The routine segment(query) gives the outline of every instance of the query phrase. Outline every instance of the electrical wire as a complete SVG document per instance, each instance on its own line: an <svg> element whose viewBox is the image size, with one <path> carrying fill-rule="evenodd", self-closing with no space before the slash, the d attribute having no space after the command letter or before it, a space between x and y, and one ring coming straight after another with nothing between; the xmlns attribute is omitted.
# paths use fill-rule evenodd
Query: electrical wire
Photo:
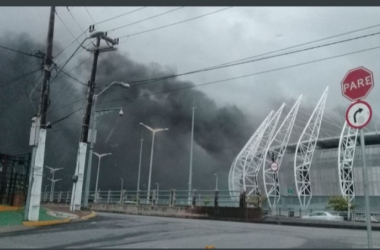
<svg viewBox="0 0 380 250"><path fill-rule="evenodd" d="M110 18L107 19L96 23L94 21L94 25L96 25L112 20L118 18L122 16L124 16L131 13L138 11L147 7L148 6L145 6L134 10L120 15Z"/></svg>
<svg viewBox="0 0 380 250"><path fill-rule="evenodd" d="M77 21L71 12L68 8L67 6L67 9L69 13L77 25L80 29L81 31L85 31Z"/></svg>
<svg viewBox="0 0 380 250"><path fill-rule="evenodd" d="M59 122L68 118L75 113L83 109L83 108L84 107L80 108L63 117L49 124L51 125L55 124Z"/></svg>
<svg viewBox="0 0 380 250"><path fill-rule="evenodd" d="M92 17L90 13L87 8L88 7L84 7L90 18L94 24L96 23Z"/></svg>
<svg viewBox="0 0 380 250"><path fill-rule="evenodd" d="M347 53L329 57L315 60L296 64L264 71L253 73L235 77L228 78L210 82L189 86L178 88L168 90L160 92L151 93L151 94L142 95L126 99L125 98L108 101L98 102L101 103L105 103L118 101L123 100L129 100L156 95L179 91L183 90L190 89L213 84L230 81L253 76L269 73L282 70L296 67L324 61L350 55L356 54L373 50L378 49L380 49L380 46L370 48L361 50Z"/></svg>
<svg viewBox="0 0 380 250"><path fill-rule="evenodd" d="M60 17L58 14L57 10L56 9L55 13L61 22L65 27L66 29L71 35L74 39L74 41L75 41L79 44L80 44L78 40L79 37L76 38L75 36L71 31Z"/></svg>
<svg viewBox="0 0 380 250"><path fill-rule="evenodd" d="M131 86L132 87L134 87L143 85L158 81L176 77L181 76L204 72L235 66L250 63L279 57L283 56L297 53L311 50L315 49L334 45L347 42L364 38L372 36L379 35L380 33L380 32L375 32L377 33L373 33L365 35L347 39L328 43L307 48L292 51L265 57L263 57L242 62L239 62L226 65L222 65L217 67L205 68L193 71L177 74L160 77L147 79L143 80L135 81L128 82L130 84L139 83Z"/></svg>
<svg viewBox="0 0 380 250"><path fill-rule="evenodd" d="M226 10L230 8L233 8L231 7L233 6L229 7L219 10L205 14L191 18L181 21L166 25L162 26L147 30L139 32L126 35L118 37L121 39L127 37L133 36L145 33L153 31L160 29L166 28L172 26L183 23L197 19L214 14L218 12L220 12ZM119 42L122 43L124 42Z"/></svg>
<svg viewBox="0 0 380 250"><path fill-rule="evenodd" d="M33 74L42 69L42 68L40 65L38 68L30 72L23 74L22 75L12 79L9 81L8 81L4 84L0 85L0 88L6 86L11 86L12 83Z"/></svg>
<svg viewBox="0 0 380 250"><path fill-rule="evenodd" d="M184 6L183 6L176 8L162 13L157 15L152 16L129 24L123 25L118 27L107 31L108 32L116 31L116 30L129 26L149 20L163 15L167 14L171 12L173 12L182 8L184 8Z"/></svg>
<svg viewBox="0 0 380 250"><path fill-rule="evenodd" d="M310 64L329 60L350 55L356 54L373 50L380 49L380 46L370 48L356 51L329 57L315 60L287 66L273 69L254 73L249 74L215 81L205 83L196 85L173 89L165 91L157 92L144 95L140 95L135 97L129 98L123 98L100 102L98 103L105 103L121 101L138 99L142 97L147 97L162 94L179 91L203 86L208 85L235 80L252 76L264 74L282 70ZM71 103L70 103L51 112L51 113L66 107L74 104L80 101L87 100L85 99L81 99Z"/></svg>
<svg viewBox="0 0 380 250"><path fill-rule="evenodd" d="M4 46L0 45L0 48L11 51L21 54L32 57L41 58L45 58L41 55L36 54L39 52L37 52L34 54L29 53L21 51L14 49Z"/></svg>

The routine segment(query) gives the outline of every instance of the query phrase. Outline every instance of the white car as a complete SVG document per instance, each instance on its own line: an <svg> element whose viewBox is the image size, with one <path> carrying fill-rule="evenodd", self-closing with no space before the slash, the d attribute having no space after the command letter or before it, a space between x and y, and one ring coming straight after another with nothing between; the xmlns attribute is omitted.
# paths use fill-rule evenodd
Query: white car
<svg viewBox="0 0 380 250"><path fill-rule="evenodd" d="M344 219L343 217L335 215L333 215L327 212L323 211L317 211L312 213L311 213L308 215L300 217L303 219L318 220L338 221L343 221Z"/></svg>

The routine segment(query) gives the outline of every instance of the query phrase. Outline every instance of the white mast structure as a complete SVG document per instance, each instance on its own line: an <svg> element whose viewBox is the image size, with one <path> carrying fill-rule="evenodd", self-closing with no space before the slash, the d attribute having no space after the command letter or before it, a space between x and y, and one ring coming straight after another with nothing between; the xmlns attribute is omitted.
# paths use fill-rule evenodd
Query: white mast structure
<svg viewBox="0 0 380 250"><path fill-rule="evenodd" d="M270 164L275 161L278 165L280 167L284 155L286 151L287 146L291 133L297 114L301 102L302 94L296 102L280 126L276 133L273 137L268 146L263 157L264 161L263 162L263 177L265 193L267 198L268 204L271 209L275 209L280 199L280 189L279 184L278 173L280 168L275 172L271 169Z"/></svg>
<svg viewBox="0 0 380 250"><path fill-rule="evenodd" d="M233 200L238 200L238 197L241 190L247 191L245 184L246 174L248 166L248 163L252 161L253 155L256 151L262 136L263 132L267 126L273 114L273 111L271 111L251 137L235 159L231 167L229 174L229 185L230 195Z"/></svg>
<svg viewBox="0 0 380 250"><path fill-rule="evenodd" d="M237 197L237 192L241 190L246 191L247 195L259 195L258 178L257 178L262 162L262 157L268 144L272 137L285 104L283 104L273 116L273 110L260 126L242 150L234 161L229 174L229 184L230 194L236 201Z"/></svg>
<svg viewBox="0 0 380 250"><path fill-rule="evenodd" d="M355 195L354 183L353 172L353 167L355 151L358 132L358 130L347 126L347 122L345 122L342 131L339 142L338 155L338 170L340 185L340 189L343 197L347 199L350 203L354 199Z"/></svg>
<svg viewBox="0 0 380 250"><path fill-rule="evenodd" d="M312 114L298 141L296 148L294 162L294 175L297 193L299 199L301 210L306 210L307 209L312 197L311 183L310 178L310 168L313 156L318 138L322 120L325 105L328 91L328 86L324 92Z"/></svg>

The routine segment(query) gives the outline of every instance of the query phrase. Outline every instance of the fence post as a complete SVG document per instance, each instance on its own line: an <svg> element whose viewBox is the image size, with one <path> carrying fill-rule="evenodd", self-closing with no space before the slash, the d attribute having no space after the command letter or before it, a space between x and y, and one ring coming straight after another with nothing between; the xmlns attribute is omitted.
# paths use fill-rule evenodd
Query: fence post
<svg viewBox="0 0 380 250"><path fill-rule="evenodd" d="M176 191L177 190L173 189L173 208L175 206L176 202Z"/></svg>
<svg viewBox="0 0 380 250"><path fill-rule="evenodd" d="M156 198L156 189L154 189L153 192L151 203L152 206L155 206Z"/></svg>
<svg viewBox="0 0 380 250"><path fill-rule="evenodd" d="M111 191L111 190L108 191L107 199L107 203L108 205L110 201Z"/></svg>
<svg viewBox="0 0 380 250"><path fill-rule="evenodd" d="M68 190L66 197L66 203L70 202L69 201L70 190L69 192Z"/></svg>
<svg viewBox="0 0 380 250"><path fill-rule="evenodd" d="M217 190L215 190L214 205L214 207L218 207L218 205L219 191Z"/></svg>
<svg viewBox="0 0 380 250"><path fill-rule="evenodd" d="M60 203L61 201L62 193L60 190L58 197L57 203Z"/></svg>
<svg viewBox="0 0 380 250"><path fill-rule="evenodd" d="M246 208L246 193L247 192L243 191L240 193L240 197L239 204L240 208Z"/></svg>
<svg viewBox="0 0 380 250"><path fill-rule="evenodd" d="M192 198L192 207L195 207L196 205L196 191L194 188Z"/></svg>
<svg viewBox="0 0 380 250"><path fill-rule="evenodd" d="M169 205L169 207L172 207L173 205L173 198L174 190L170 190Z"/></svg>

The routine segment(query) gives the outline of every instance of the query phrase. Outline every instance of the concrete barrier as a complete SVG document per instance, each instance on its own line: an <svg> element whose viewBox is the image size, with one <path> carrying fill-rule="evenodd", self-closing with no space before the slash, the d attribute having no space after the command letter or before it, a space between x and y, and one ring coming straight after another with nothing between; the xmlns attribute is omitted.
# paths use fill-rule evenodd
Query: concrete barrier
<svg viewBox="0 0 380 250"><path fill-rule="evenodd" d="M159 216L168 217L188 218L221 219L227 220L248 221L258 221L262 220L261 208L244 208L222 207L197 207L179 206L175 207L161 206L153 206L141 205L137 206L133 205L105 204L90 204L90 209L101 212L111 212L141 215Z"/></svg>

